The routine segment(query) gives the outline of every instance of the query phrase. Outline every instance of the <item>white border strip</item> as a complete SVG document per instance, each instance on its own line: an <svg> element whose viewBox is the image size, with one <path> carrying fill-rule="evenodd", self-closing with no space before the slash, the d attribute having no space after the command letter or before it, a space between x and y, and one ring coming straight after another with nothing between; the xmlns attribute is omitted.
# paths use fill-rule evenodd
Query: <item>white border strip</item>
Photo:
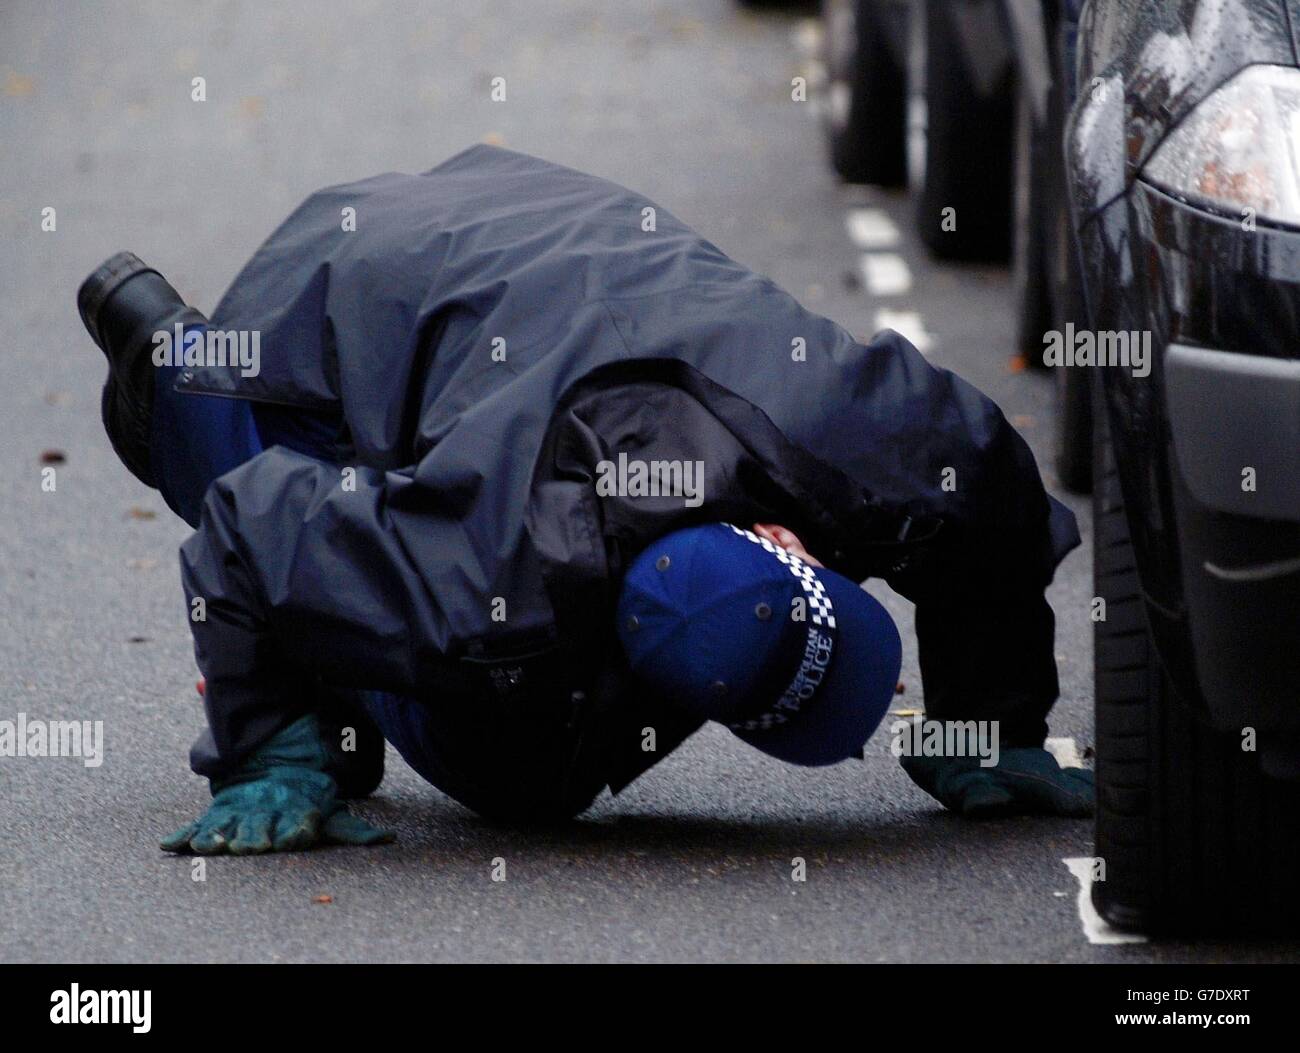
<svg viewBox="0 0 1300 1053"><path fill-rule="evenodd" d="M845 219L847 232L856 247L863 250L892 248L898 245L900 240L899 230L888 215L882 210L877 208L860 207L848 209Z"/></svg>
<svg viewBox="0 0 1300 1053"><path fill-rule="evenodd" d="M1079 887L1076 903L1084 934L1090 943L1096 945L1140 944L1148 942L1147 937L1139 934L1124 933L1114 929L1098 913L1091 900L1092 874L1095 860L1091 857L1075 857L1062 860L1078 881Z"/></svg>
<svg viewBox="0 0 1300 1053"><path fill-rule="evenodd" d="M865 285L871 294L877 296L890 296L905 295L912 290L912 276L907 263L902 256L896 253L867 253L862 255L860 262L860 268Z"/></svg>

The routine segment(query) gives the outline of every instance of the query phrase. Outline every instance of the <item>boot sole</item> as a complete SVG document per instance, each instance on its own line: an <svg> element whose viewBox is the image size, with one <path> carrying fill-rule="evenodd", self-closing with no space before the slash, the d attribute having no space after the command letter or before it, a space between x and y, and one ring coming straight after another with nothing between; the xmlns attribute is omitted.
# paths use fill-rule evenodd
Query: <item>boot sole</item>
<svg viewBox="0 0 1300 1053"><path fill-rule="evenodd" d="M124 282L141 273L150 272L159 273L132 252L122 251L109 258L85 279L78 290L77 306L84 325L98 346L107 354L98 327L99 314L105 304Z"/></svg>

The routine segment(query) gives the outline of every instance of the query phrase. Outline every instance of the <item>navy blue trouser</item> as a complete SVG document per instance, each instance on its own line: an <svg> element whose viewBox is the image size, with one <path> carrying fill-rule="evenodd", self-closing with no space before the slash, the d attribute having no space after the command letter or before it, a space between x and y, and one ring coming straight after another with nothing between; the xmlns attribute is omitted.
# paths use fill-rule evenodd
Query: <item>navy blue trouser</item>
<svg viewBox="0 0 1300 1053"><path fill-rule="evenodd" d="M561 727L538 727L527 715L488 710L464 700L436 699L431 704L389 692L326 688L327 694L367 713L384 737L422 778L480 814L497 819L563 818L583 810L600 790L589 777L580 786L570 786L565 766L570 752ZM164 500L184 521L197 528L204 495L214 480L276 444L329 463L335 461L336 425L307 411L230 398L178 393L173 389L179 367L161 367L156 375L151 440L151 461Z"/></svg>

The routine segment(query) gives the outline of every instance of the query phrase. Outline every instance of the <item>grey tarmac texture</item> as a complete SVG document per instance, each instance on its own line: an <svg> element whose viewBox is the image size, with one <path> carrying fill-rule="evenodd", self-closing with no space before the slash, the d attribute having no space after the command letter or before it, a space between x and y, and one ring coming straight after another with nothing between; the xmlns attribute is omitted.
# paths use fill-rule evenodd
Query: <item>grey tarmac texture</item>
<svg viewBox="0 0 1300 1053"><path fill-rule="evenodd" d="M209 861L199 882L191 860L162 854L157 839L203 809L208 787L188 771L185 752L202 721L175 553L187 529L117 463L98 423L103 361L83 331L73 305L77 283L107 255L127 247L161 268L192 303L207 311L262 238L312 189L388 170L419 171L484 138L621 181L662 202L729 252L866 340L876 305L850 280L857 256L844 231L844 210L865 194L836 186L807 104L791 101L791 78L807 72L788 16L748 13L727 0L619 2L85 4L20 0L0 10L0 716L105 721L105 757L98 769L71 759L0 759L0 959L8 961L695 961L1102 961L1283 959L1287 948L1255 945L1092 947L1083 937L1065 857L1092 854L1090 823L1040 820L971 825L949 816L908 781L878 735L863 762L805 771L762 757L719 728L709 728L616 799L605 798L577 824L531 833L487 825L421 782L390 752L387 781L360 812L400 831L394 846ZM1000 402L1047 464L1053 409L1049 380L1009 370L1010 283L1003 268L936 268L914 242L906 195L866 194L900 225L917 288L909 301L938 340L934 360L957 368ZM1063 694L1052 733L1091 743L1088 514L1075 500L1086 538L1053 585ZM908 631L900 709L920 704L914 645ZM55 493L41 491L42 451L63 451ZM909 605L875 586L904 626ZM492 77L506 77L507 101L490 101ZM194 76L206 77L207 102L190 101ZM57 209L57 231L40 231L45 206ZM794 858L807 860L807 882L791 881ZM505 882L491 881L493 860L505 859Z"/></svg>

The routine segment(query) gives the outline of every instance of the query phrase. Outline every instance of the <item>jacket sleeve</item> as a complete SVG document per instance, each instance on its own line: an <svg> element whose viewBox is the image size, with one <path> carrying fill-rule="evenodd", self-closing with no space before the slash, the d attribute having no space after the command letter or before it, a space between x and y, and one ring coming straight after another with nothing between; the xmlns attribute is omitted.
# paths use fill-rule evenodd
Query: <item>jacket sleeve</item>
<svg viewBox="0 0 1300 1053"><path fill-rule="evenodd" d="M410 522L397 509L414 496L411 475L356 467L354 479L339 468L275 446L213 482L204 501L198 530L181 547L181 568L198 666L206 679L205 706L209 729L191 752L191 767L210 778L227 772L262 741L309 709L314 676L334 684L410 692L440 659L436 643L447 640L447 622L420 567L426 561Z"/></svg>
<svg viewBox="0 0 1300 1053"><path fill-rule="evenodd" d="M893 358L882 373L905 372L908 382L893 385L916 394L918 405L898 407L932 422L919 455L907 462L913 493L906 510L936 517L943 523L932 544L885 577L889 584L916 604L915 619L927 714L931 719L997 721L1003 746L1040 746L1047 732L1046 716L1059 693L1054 646L1054 613L1043 595L1060 560L1080 542L1074 514L1047 493L1029 447L988 397L951 372L931 366L900 337L888 347ZM881 445L894 439L884 427Z"/></svg>

